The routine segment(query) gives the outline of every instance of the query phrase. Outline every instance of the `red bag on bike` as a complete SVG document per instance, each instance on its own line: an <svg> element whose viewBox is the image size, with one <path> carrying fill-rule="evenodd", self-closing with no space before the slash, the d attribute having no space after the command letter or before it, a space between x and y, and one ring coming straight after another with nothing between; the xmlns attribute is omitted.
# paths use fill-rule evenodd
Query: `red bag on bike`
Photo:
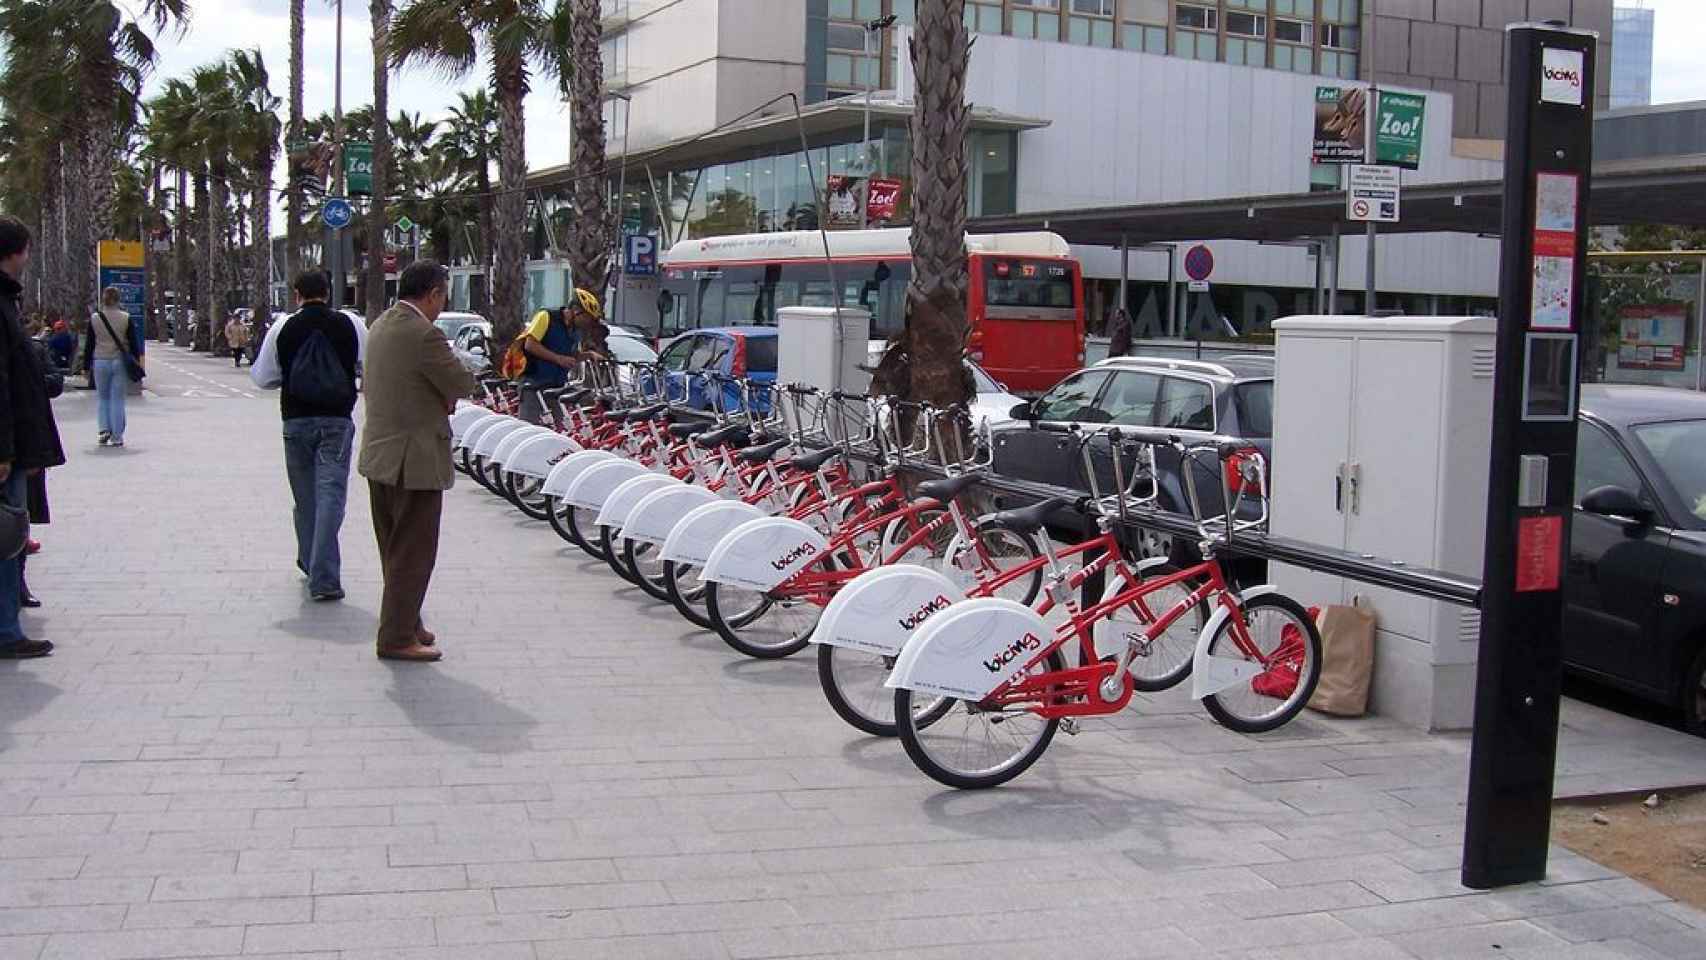
<svg viewBox="0 0 1706 960"><path fill-rule="evenodd" d="M1299 664L1303 658L1305 649L1305 640L1300 629L1292 624L1287 624L1281 631L1281 643L1271 656L1278 662L1251 680L1251 690L1258 694L1283 700L1289 698L1295 691L1300 679ZM1310 607L1307 612L1312 621L1319 617L1319 608Z"/></svg>

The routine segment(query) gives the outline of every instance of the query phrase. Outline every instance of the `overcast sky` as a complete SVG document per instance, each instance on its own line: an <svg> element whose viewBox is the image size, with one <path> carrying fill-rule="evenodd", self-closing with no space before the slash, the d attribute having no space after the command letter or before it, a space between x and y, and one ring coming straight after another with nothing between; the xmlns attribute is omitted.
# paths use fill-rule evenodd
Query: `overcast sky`
<svg viewBox="0 0 1706 960"><path fill-rule="evenodd" d="M192 0L196 15L186 35L161 37L159 67L149 84L152 91L167 77L183 75L236 46L260 48L272 76L273 88L282 99L288 96L288 3L284 0ZM1653 94L1656 103L1706 99L1706 58L1700 54L1699 39L1706 36L1706 0L1629 0L1629 5L1643 5L1656 11ZM305 111L309 117L332 109L333 99L335 17L332 0L307 0ZM537 82L526 106L528 162L532 169L568 161L567 110L558 100L553 82ZM430 120L442 118L459 90L470 90L484 82L484 68L477 68L464 78L452 81L420 69L392 76L389 94L391 110L418 112ZM372 62L366 2L344 0L343 95L346 109L371 101Z"/></svg>

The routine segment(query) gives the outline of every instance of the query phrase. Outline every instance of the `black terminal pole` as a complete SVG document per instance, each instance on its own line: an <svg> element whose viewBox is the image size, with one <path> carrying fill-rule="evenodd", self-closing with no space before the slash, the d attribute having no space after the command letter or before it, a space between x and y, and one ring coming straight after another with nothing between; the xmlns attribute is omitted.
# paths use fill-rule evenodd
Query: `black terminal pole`
<svg viewBox="0 0 1706 960"><path fill-rule="evenodd" d="M1575 453L1579 344L1583 316L1596 35L1550 22L1507 27L1510 96L1506 134L1500 296L1479 654L1462 873L1465 886L1482 889L1543 879L1547 859L1561 683L1562 566L1568 550Z"/></svg>

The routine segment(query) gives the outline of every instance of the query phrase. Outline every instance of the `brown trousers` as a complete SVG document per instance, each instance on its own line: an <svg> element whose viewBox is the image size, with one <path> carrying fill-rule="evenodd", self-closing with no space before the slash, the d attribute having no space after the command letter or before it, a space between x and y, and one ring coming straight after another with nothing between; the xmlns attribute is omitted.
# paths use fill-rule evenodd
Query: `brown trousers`
<svg viewBox="0 0 1706 960"><path fill-rule="evenodd" d="M380 649L403 647L415 642L418 631L422 629L421 610L435 565L438 548L443 496L440 490L411 490L369 480L372 515L384 583L379 618L377 644Z"/></svg>

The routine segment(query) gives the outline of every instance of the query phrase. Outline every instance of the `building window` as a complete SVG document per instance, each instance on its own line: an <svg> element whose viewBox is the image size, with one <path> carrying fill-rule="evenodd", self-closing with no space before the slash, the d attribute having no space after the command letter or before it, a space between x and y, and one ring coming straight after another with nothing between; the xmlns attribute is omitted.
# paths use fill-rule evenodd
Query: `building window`
<svg viewBox="0 0 1706 960"><path fill-rule="evenodd" d="M1039 13L1026 10L1015 9L1012 14L1013 22L1012 35L1017 37L1050 41L1058 41L1060 37L1060 24L1058 14L1052 11Z"/></svg>
<svg viewBox="0 0 1706 960"><path fill-rule="evenodd" d="M916 0L892 0L892 12L897 17L899 22L908 25L913 25L916 21Z"/></svg>
<svg viewBox="0 0 1706 960"><path fill-rule="evenodd" d="M1112 18L1114 14L1115 0L1072 0L1072 12Z"/></svg>
<svg viewBox="0 0 1706 960"><path fill-rule="evenodd" d="M1229 35L1226 40L1226 48L1224 62L1231 64L1258 66L1265 66L1265 47L1259 42L1252 42Z"/></svg>
<svg viewBox="0 0 1706 960"><path fill-rule="evenodd" d="M1183 31L1176 33L1174 54L1183 58L1215 61L1219 59L1218 50L1218 39L1215 34Z"/></svg>
<svg viewBox="0 0 1706 960"><path fill-rule="evenodd" d="M1002 8L998 3L968 2L965 6L965 21L968 31L997 34L1002 34Z"/></svg>
<svg viewBox="0 0 1706 960"><path fill-rule="evenodd" d="M868 21L883 16L881 0L829 0L829 15L831 19Z"/></svg>
<svg viewBox="0 0 1706 960"><path fill-rule="evenodd" d="M1226 33L1259 38L1266 36L1266 17L1243 13L1229 12L1226 17Z"/></svg>
<svg viewBox="0 0 1706 960"><path fill-rule="evenodd" d="M1074 16L1069 19L1069 41L1076 44L1113 47L1113 24L1111 20L1094 20L1090 18Z"/></svg>
<svg viewBox="0 0 1706 960"><path fill-rule="evenodd" d="M1285 15L1312 18L1314 13L1315 0L1274 0L1273 7L1273 12L1278 15Z"/></svg>
<svg viewBox="0 0 1706 960"><path fill-rule="evenodd" d="M1320 0L1321 12L1321 19L1330 22L1353 23L1360 21L1360 5L1358 0Z"/></svg>
<svg viewBox="0 0 1706 960"><path fill-rule="evenodd" d="M1276 18L1273 23L1273 35L1276 40L1306 45L1313 44L1314 28L1313 23L1301 21Z"/></svg>
<svg viewBox="0 0 1706 960"><path fill-rule="evenodd" d="M1015 135L1009 132L984 131L971 133L968 138L968 158L971 169L971 177L967 212L972 216L988 216L1014 213L1015 207L1014 145Z"/></svg>
<svg viewBox="0 0 1706 960"><path fill-rule="evenodd" d="M1058 0L1011 0L1014 7L1031 7L1041 9L1055 10L1058 9Z"/></svg>
<svg viewBox="0 0 1706 960"><path fill-rule="evenodd" d="M1313 51L1306 47L1294 47L1283 44L1275 44L1273 48L1273 68L1278 70L1293 71L1301 73L1313 73Z"/></svg>
<svg viewBox="0 0 1706 960"><path fill-rule="evenodd" d="M1121 28L1121 46L1128 50L1139 50L1150 53L1163 54L1167 53L1167 30L1163 27L1149 27L1132 24L1123 24Z"/></svg>
<svg viewBox="0 0 1706 960"><path fill-rule="evenodd" d="M1357 79L1358 57L1353 54L1332 52L1324 49L1320 56L1320 69L1316 72L1325 76L1335 76L1347 79Z"/></svg>
<svg viewBox="0 0 1706 960"><path fill-rule="evenodd" d="M1177 26L1184 28L1213 31L1218 29L1218 11L1213 8L1188 5L1180 3L1175 7L1175 22Z"/></svg>
<svg viewBox="0 0 1706 960"><path fill-rule="evenodd" d="M1321 29L1322 46L1331 48L1355 51L1359 49L1360 32L1358 28L1333 24L1324 24Z"/></svg>
<svg viewBox="0 0 1706 960"><path fill-rule="evenodd" d="M1157 24L1166 24L1170 15L1170 0L1125 0L1123 7L1123 19L1127 21Z"/></svg>

